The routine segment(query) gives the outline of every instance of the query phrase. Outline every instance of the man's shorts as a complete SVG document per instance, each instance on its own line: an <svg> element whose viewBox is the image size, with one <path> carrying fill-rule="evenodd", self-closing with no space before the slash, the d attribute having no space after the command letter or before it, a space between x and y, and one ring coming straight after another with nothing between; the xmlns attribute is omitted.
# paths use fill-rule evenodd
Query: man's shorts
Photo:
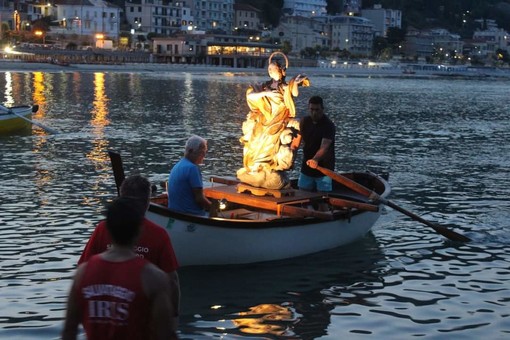
<svg viewBox="0 0 510 340"><path fill-rule="evenodd" d="M328 192L332 191L332 180L329 176L315 177L311 177L300 173L298 180L298 187L303 190L311 191L315 191Z"/></svg>

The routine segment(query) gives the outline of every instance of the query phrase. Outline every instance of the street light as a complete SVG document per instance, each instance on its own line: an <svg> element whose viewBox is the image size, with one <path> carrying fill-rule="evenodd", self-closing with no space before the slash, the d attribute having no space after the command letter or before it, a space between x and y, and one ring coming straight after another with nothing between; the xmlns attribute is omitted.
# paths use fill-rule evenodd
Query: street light
<svg viewBox="0 0 510 340"><path fill-rule="evenodd" d="M44 32L40 30L37 30L33 33L37 36L40 37L42 37L42 43L45 44L45 37Z"/></svg>
<svg viewBox="0 0 510 340"><path fill-rule="evenodd" d="M96 41L96 48L104 48L104 38L105 38L104 34L100 33L98 33L95 35Z"/></svg>

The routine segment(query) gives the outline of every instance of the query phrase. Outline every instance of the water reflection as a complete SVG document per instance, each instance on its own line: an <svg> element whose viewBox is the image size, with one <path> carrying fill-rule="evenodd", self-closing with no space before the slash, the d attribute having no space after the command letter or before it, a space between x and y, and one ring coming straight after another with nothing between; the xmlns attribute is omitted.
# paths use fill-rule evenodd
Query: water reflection
<svg viewBox="0 0 510 340"><path fill-rule="evenodd" d="M194 332L219 335L227 328L235 327L240 333L251 334L258 334L265 337L292 336L305 339L314 338L326 334L330 323L329 313L334 308L337 301L325 292L340 286L354 287L361 282L380 286L382 272L379 267L383 262L384 257L376 240L371 234L358 243L338 249L293 260L281 261L265 264L242 266L182 268L180 272L183 300L181 318L187 325L183 326L185 335L192 325ZM364 304L363 297L344 297L342 303Z"/></svg>
<svg viewBox="0 0 510 340"><path fill-rule="evenodd" d="M32 103L25 103L28 105L38 105L39 107L38 111L33 114L33 119L37 121L45 117L45 111L47 99L45 93L45 74L42 72L34 72L33 75L33 82L32 80L33 89L32 93L33 101ZM42 147L43 144L47 142L47 140L43 138L39 138L36 143L34 150L34 152ZM33 127L33 134L41 136L46 134L45 131L37 127Z"/></svg>
<svg viewBox="0 0 510 340"><path fill-rule="evenodd" d="M274 304L261 304L256 306L250 307L248 311L238 313L236 318L232 320L234 326L239 329L240 332L249 334L270 335L276 336L293 335L292 332L287 332L285 325L287 323L292 323L298 320L298 316L292 308L287 306L282 306Z"/></svg>
<svg viewBox="0 0 510 340"><path fill-rule="evenodd" d="M105 73L94 73L94 98L93 105L92 118L91 123L94 128L94 132L98 138L103 137L104 127L110 123L107 118L108 114L108 99L105 92Z"/></svg>
<svg viewBox="0 0 510 340"><path fill-rule="evenodd" d="M15 105L15 102L13 97L12 96L13 89L12 88L13 84L12 77L12 73L10 72L6 72L5 76L5 80L4 103L3 105L9 107Z"/></svg>
<svg viewBox="0 0 510 340"><path fill-rule="evenodd" d="M85 155L88 160L92 162L97 172L102 174L96 180L92 190L97 191L100 189L100 185L108 180L110 176L108 175L107 171L110 167L107 152L109 145L109 141L105 137L105 129L110 123L108 116L109 115L108 102L109 100L106 94L105 87L105 74L98 72L94 74L94 93L93 108L91 112L91 119L90 123L93 129L92 132L92 149ZM88 204L92 204L90 198L86 198ZM100 204L100 201L95 202Z"/></svg>
<svg viewBox="0 0 510 340"><path fill-rule="evenodd" d="M45 108L47 100L45 93L45 74L42 72L33 72L33 89L32 93L33 99L33 104L39 105L39 109L33 117L39 119L44 117L45 113Z"/></svg>

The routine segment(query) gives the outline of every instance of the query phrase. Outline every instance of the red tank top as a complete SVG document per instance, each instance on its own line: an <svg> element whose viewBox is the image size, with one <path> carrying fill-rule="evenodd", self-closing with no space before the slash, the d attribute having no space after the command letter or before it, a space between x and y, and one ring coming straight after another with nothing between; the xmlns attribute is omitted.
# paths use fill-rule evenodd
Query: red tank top
<svg viewBox="0 0 510 340"><path fill-rule="evenodd" d="M141 271L148 261L138 257L122 262L112 262L102 259L99 254L90 258L88 262L77 290L78 296L78 303L82 312L82 323L88 339L141 339L149 337L149 320L150 310L149 301L143 291L141 279Z"/></svg>

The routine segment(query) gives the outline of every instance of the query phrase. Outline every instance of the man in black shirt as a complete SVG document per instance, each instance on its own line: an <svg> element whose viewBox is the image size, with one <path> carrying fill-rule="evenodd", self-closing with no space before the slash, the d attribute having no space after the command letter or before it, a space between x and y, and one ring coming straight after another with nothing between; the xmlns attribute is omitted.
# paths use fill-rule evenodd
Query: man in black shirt
<svg viewBox="0 0 510 340"><path fill-rule="evenodd" d="M302 118L300 122L300 132L292 144L291 149L296 150L303 141L303 159L298 184L299 188L303 190L328 192L332 190L332 181L330 177L324 175L319 171L315 169L317 165L334 171L335 165L335 155L334 151L335 135L335 125L324 113L323 99L319 96L314 96L309 99L308 106L310 113L308 116Z"/></svg>

